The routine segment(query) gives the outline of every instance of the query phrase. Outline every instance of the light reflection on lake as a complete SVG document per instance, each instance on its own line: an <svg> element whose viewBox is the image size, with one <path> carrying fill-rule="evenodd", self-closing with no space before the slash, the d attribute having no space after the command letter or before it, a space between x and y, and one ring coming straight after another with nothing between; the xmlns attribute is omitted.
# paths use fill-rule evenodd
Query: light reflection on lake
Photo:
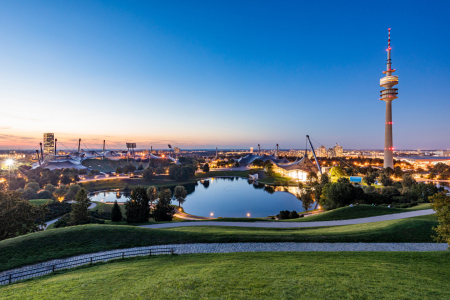
<svg viewBox="0 0 450 300"><path fill-rule="evenodd" d="M184 185L188 192L187 200L182 206L187 213L200 216L210 216L211 212L215 217L246 217L249 213L251 217L265 217L278 214L282 210L303 212L302 203L294 196L298 191L297 187L273 187L262 184L254 184L246 179L234 177L229 178L212 178L204 180L200 180L196 183ZM101 192L90 195L93 201L104 202L124 202L128 199L129 193L117 191L113 192ZM177 204L176 200L171 203ZM174 187L171 187L173 193Z"/></svg>

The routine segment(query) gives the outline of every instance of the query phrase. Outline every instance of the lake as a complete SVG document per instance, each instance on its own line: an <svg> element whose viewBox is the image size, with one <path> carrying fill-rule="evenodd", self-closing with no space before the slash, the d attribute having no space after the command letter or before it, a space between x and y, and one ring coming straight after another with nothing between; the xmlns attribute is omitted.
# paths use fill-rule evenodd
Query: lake
<svg viewBox="0 0 450 300"><path fill-rule="evenodd" d="M282 210L303 212L302 203L294 196L298 191L298 187L277 187L275 188L261 184L254 184L246 179L235 177L229 178L212 178L199 181L195 183L184 185L188 192L185 203L182 206L186 213L199 216L227 217L265 217L278 214ZM101 202L126 202L128 194L118 191L116 192L102 192L91 194L91 200ZM172 204L179 204L172 200ZM174 187L171 187L173 193Z"/></svg>

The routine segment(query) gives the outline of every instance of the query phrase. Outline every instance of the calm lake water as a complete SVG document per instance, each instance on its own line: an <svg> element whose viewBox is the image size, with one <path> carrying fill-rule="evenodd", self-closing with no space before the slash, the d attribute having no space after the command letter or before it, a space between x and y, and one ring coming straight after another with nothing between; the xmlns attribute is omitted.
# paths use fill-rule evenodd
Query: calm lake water
<svg viewBox="0 0 450 300"><path fill-rule="evenodd" d="M290 187L288 192L284 187L277 187L275 191L272 187L261 185L255 185L246 179L240 178L211 178L206 180L202 180L192 184L184 185L188 191L188 195L185 202L182 206L187 213L200 216L210 216L212 212L214 217L247 217L247 213L252 217L265 217L278 214L281 210L285 210L303 212L302 203L293 195L297 193L297 187ZM91 197L93 201L106 202L125 202L129 195L120 192L103 192L92 194ZM172 201L173 204L179 204L175 201Z"/></svg>

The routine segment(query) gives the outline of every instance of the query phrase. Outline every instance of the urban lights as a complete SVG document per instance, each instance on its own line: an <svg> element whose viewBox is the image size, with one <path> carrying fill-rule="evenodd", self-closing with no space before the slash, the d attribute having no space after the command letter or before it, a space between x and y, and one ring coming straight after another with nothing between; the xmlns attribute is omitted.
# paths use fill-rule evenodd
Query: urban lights
<svg viewBox="0 0 450 300"><path fill-rule="evenodd" d="M11 166L14 164L14 160L12 159L7 159L5 162L6 165L10 167Z"/></svg>

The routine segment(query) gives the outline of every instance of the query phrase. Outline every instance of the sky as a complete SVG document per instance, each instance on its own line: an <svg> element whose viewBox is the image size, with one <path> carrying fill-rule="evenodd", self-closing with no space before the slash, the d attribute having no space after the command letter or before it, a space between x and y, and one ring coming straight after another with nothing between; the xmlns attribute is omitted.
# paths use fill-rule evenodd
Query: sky
<svg viewBox="0 0 450 300"><path fill-rule="evenodd" d="M399 98L393 101L393 132L395 149L450 149L448 133L450 126L450 36L449 1L140 1L37 1L0 1L0 149L34 149L42 140L43 132L53 132L63 148L74 149L79 137L88 148L100 147L104 139L109 148L125 148L125 142L136 142L139 148L167 149L167 143L185 149L216 148L224 149L257 147L259 143L263 149L273 149L277 142L283 150L305 148L305 135L309 134L317 143L329 148L338 143L346 149L384 149L385 103L379 100L379 80L386 68L387 29L391 27L392 66L399 77Z"/></svg>

